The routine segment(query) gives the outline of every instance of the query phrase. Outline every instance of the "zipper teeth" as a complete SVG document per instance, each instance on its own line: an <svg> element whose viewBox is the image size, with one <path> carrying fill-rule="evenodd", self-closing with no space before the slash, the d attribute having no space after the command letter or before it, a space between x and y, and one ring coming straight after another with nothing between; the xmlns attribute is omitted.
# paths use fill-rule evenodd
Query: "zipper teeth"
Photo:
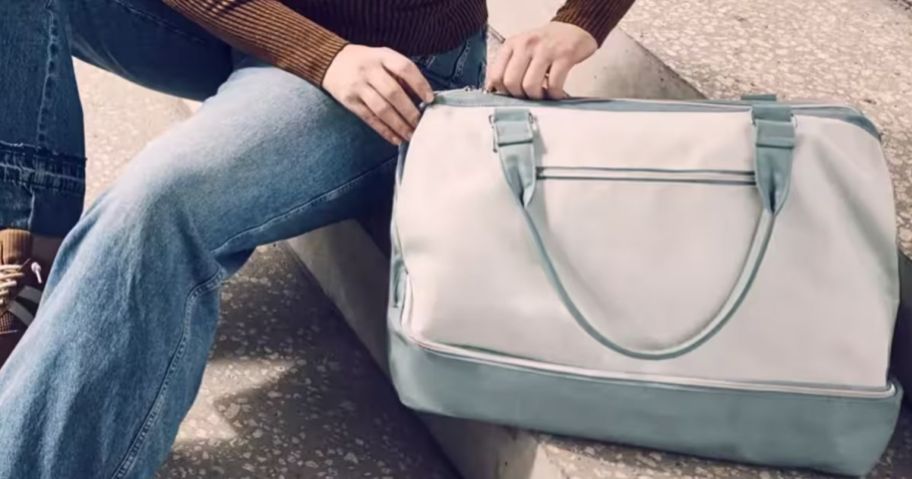
<svg viewBox="0 0 912 479"><path fill-rule="evenodd" d="M649 99L623 98L614 99L596 98L572 98L558 102L544 102L526 101L534 105L545 107L563 104L612 103L634 103L680 105L686 105L704 108L709 107L717 107L721 109L740 110L747 110L751 109L751 103L727 103L708 101L667 100ZM832 108L851 111L860 114L858 110L843 104L831 103L780 103L795 109L809 108L814 109L820 108L825 109ZM445 100L460 102L464 98L454 97L449 97L444 93L441 97ZM461 91L473 93L481 93L485 90L467 88ZM491 94L512 100L515 98L506 95Z"/></svg>
<svg viewBox="0 0 912 479"><path fill-rule="evenodd" d="M755 185L755 177L753 172L730 170L672 170L623 168L575 167L538 167L536 177L543 180L587 181L610 181L651 182L693 184L741 185Z"/></svg>
<svg viewBox="0 0 912 479"><path fill-rule="evenodd" d="M659 100L624 98L616 99L594 98L579 98L564 100L559 102L547 101L521 101L505 95L493 94L477 89L443 91L436 95L434 101L427 104L422 103L422 112L429 106L434 104L457 107L525 107L571 109L575 107L585 109L586 105L614 103L625 105L647 104L673 106L689 106L691 109L684 109L678 112L716 113L721 112L749 112L755 103L745 102L728 102L707 100L701 101ZM836 119L856 126L872 136L878 141L882 141L882 135L875 124L857 108L846 104L827 102L816 103L780 102L793 110L796 115ZM617 111L640 112L675 112L675 109L667 110L638 109L634 107L622 108ZM482 93L486 93L490 98L477 98ZM606 111L615 111L609 107Z"/></svg>
<svg viewBox="0 0 912 479"><path fill-rule="evenodd" d="M741 180L710 178L674 178L660 177L628 176L623 175L603 176L567 175L554 175L540 174L536 177L541 180L585 181L620 182L664 183L683 184L696 184L711 185L734 186L748 186L757 184L752 180Z"/></svg>
<svg viewBox="0 0 912 479"><path fill-rule="evenodd" d="M750 111L754 103L746 102L696 101L635 99L629 98L614 99L596 98L579 98L564 100L559 102L545 101L521 101L505 95L489 94L492 98L482 101L477 98L478 93L490 93L483 90L468 88L464 91L460 90L442 92L436 95L434 101L429 104L422 104L422 110L434 103L446 106L463 107L530 107L553 108L572 108L576 106L584 107L588 104L618 103L623 104L642 104L690 106L693 110L684 110L688 112L710 113L723 112ZM856 126L871 134L877 141L882 141L882 136L875 124L858 109L849 105L837 103L797 103L781 102L780 104L788 106L798 115L806 115L827 118L835 118ZM653 110L639 110L632 108L626 111L639 111L650 112Z"/></svg>
<svg viewBox="0 0 912 479"><path fill-rule="evenodd" d="M661 168L635 167L586 166L548 165L535 167L537 171L586 171L597 172L630 173L667 174L671 175L682 174L712 174L742 176L753 176L755 173L751 170L715 169L683 169Z"/></svg>
<svg viewBox="0 0 912 479"><path fill-rule="evenodd" d="M765 393L780 393L813 396L828 396L871 399L881 399L891 397L897 392L894 385L891 381L885 389L863 388L846 388L837 386L817 385L802 385L779 383L742 382L626 373L608 374L578 367L555 365L548 365L539 361L471 350L426 340L417 336L409 330L409 324L404 318L410 317L408 310L411 303L411 288L407 282L403 299L400 320L403 338L428 352L460 360L467 360L479 363L519 369L536 373L569 375L589 380L618 381L633 383L645 383L721 390L746 391Z"/></svg>
<svg viewBox="0 0 912 479"><path fill-rule="evenodd" d="M704 106L708 105L721 107L729 109L750 109L752 104L746 103L718 103L710 101L704 102L682 101L652 100L644 99L621 99L620 101L632 103L663 104L673 104L697 106ZM781 103L791 108L836 108L857 111L844 105L830 103ZM591 100L596 102L599 100Z"/></svg>

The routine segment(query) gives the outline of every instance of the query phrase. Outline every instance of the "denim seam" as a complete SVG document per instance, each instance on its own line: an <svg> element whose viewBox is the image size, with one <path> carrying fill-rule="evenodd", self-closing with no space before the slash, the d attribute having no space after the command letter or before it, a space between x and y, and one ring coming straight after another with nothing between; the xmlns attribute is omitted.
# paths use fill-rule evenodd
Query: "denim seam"
<svg viewBox="0 0 912 479"><path fill-rule="evenodd" d="M219 251L225 248L232 242L238 238L253 232L256 232L268 227L272 222L283 220L303 210L325 202L326 198L332 195L337 194L344 193L351 190L357 184L361 182L376 172L380 171L398 158L398 153L383 161L374 167L367 170L356 177L297 206L291 208L285 212L272 217L263 222L259 225L247 229L238 233L224 241L224 242L212 251L217 255Z"/></svg>
<svg viewBox="0 0 912 479"><path fill-rule="evenodd" d="M128 4L122 0L110 0L114 3L135 16L155 24L164 29L170 32L186 38L187 40L204 45L210 45L214 43L187 32L169 23L164 20L149 13L138 9Z"/></svg>
<svg viewBox="0 0 912 479"><path fill-rule="evenodd" d="M55 60L56 52L59 48L59 19L55 10L51 2L48 2L45 7L49 14L47 27L48 35L48 42L46 47L48 51L48 59L46 66L44 80L42 87L41 100L36 128L36 135L35 142L39 145L44 145L47 141L47 117L51 115L50 105L52 104L52 94L56 77L56 65ZM53 118L51 118L49 123L53 123Z"/></svg>
<svg viewBox="0 0 912 479"><path fill-rule="evenodd" d="M463 49L460 54L457 58L452 77L453 80L459 79L463 79L465 66L474 47L467 42L463 47Z"/></svg>
<svg viewBox="0 0 912 479"><path fill-rule="evenodd" d="M185 304L180 338L172 353L168 368L157 393L139 431L135 435L130 447L114 473L111 479L122 479L134 469L140 451L145 444L149 432L161 416L161 412L165 405L164 398L169 389L171 378L182 362L189 334L191 310L201 296L215 290L225 277L224 270L220 269L205 281L196 285L188 295Z"/></svg>

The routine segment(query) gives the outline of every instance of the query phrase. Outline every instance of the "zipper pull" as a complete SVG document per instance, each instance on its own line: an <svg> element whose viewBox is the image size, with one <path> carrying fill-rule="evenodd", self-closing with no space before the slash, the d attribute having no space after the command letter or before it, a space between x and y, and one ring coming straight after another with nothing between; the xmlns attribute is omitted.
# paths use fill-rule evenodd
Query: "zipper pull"
<svg viewBox="0 0 912 479"><path fill-rule="evenodd" d="M42 273L42 268L40 264L36 262L32 262L31 266L31 270L35 275L37 278L39 284L43 284Z"/></svg>

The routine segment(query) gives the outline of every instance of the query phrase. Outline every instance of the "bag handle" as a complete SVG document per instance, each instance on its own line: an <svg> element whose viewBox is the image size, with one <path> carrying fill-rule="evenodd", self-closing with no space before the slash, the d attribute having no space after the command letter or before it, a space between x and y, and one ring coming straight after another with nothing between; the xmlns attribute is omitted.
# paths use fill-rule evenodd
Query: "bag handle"
<svg viewBox="0 0 912 479"><path fill-rule="evenodd" d="M536 183L536 148L534 118L528 108L496 108L490 119L494 135L494 145L500 159L505 178L521 211L544 273L565 307L580 327L601 344L616 352L635 359L660 360L675 358L694 350L709 340L724 327L741 305L761 265L774 228L776 217L783 205L788 194L795 141L795 128L792 111L788 106L779 104L765 104L752 106L752 115L756 133L755 176L763 207L742 269L727 298L713 317L708 320L698 332L671 346L655 349L641 349L622 346L602 332L585 317L571 297L559 275L528 207L534 195Z"/></svg>

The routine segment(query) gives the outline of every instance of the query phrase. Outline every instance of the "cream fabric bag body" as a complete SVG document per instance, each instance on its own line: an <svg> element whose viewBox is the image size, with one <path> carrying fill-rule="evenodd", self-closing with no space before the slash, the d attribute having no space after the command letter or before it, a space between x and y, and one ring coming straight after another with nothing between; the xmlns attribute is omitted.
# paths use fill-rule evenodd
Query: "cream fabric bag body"
<svg viewBox="0 0 912 479"><path fill-rule="evenodd" d="M902 393L886 376L899 291L892 188L876 128L858 111L844 106L785 104L766 99L727 102L596 100L534 103L471 91L442 92L426 109L412 141L401 153L393 218L393 257L389 319L393 378L404 404L425 411L706 456L773 465L809 467L844 474L863 474L875 464L890 438Z"/></svg>

